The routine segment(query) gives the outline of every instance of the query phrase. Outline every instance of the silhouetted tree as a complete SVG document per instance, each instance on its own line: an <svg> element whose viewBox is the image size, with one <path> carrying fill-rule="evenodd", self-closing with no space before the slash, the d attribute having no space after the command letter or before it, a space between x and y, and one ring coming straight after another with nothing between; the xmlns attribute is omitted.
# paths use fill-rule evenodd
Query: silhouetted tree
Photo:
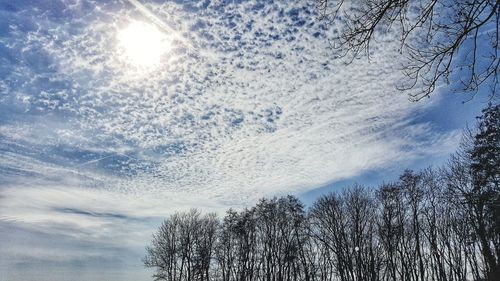
<svg viewBox="0 0 500 281"><path fill-rule="evenodd" d="M476 133L467 131L462 142L460 150L451 158L447 171L448 184L454 195L456 201L468 210L467 216L473 229L472 234L475 241L479 242L479 247L485 270L484 276L492 280L500 277L499 260L500 253L499 210L500 206L499 201L500 191L499 186L500 172L499 168L500 158L500 120L500 107L491 105L483 111L483 115L479 119Z"/></svg>
<svg viewBox="0 0 500 281"><path fill-rule="evenodd" d="M152 245L146 248L146 255L143 261L146 267L156 268L156 273L152 276L157 280L177 281L188 280L210 280L210 276L209 271L212 259L212 255L218 223L217 217L213 214L208 214L202 217L199 211L195 210L185 213L178 213L174 214L164 221L157 233L153 235Z"/></svg>
<svg viewBox="0 0 500 281"><path fill-rule="evenodd" d="M483 253L489 273L494 275L500 279L500 267L499 263L500 253L500 105L494 106L490 105L479 118L478 127L478 131L473 139L472 148L467 152L470 159L470 170L472 181L472 192L468 194L469 200L473 202L475 218L477 225L477 233L481 243Z"/></svg>

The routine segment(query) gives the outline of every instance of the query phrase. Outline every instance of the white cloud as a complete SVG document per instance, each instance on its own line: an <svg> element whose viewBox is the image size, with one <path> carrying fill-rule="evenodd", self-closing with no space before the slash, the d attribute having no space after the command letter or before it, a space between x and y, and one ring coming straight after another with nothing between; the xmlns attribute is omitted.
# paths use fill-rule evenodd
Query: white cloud
<svg viewBox="0 0 500 281"><path fill-rule="evenodd" d="M229 206L250 206L258 197L303 192L334 181L354 176L368 170L406 162L432 154L449 152L456 140L456 133L438 133L430 124L413 122L413 113L429 105L410 103L407 96L397 91L394 86L403 77L399 69L402 62L394 39L388 34L372 47L376 51L370 61L359 59L348 65L336 59L328 40L334 32L317 20L312 1L284 2L264 4L254 1L216 1L179 4L169 1L163 4L151 3L146 6L195 49L188 48L178 40L155 71L142 73L126 64L117 52L116 34L130 22L148 19L128 5L120 2L100 3L77 1L65 1L66 13L79 16L55 18L28 7L19 17L33 16L33 27L11 27L11 37L1 40L14 60L0 69L6 76L0 83L0 105L11 109L0 124L0 168L6 171L0 180L7 183L0 190L0 219L51 233L55 224L71 228L77 238L96 242L107 238L125 224L115 214L127 216L127 223L139 233L115 241L140 241L152 226L135 222L133 218L161 217L176 209L200 207L206 210L220 210Z"/></svg>
<svg viewBox="0 0 500 281"><path fill-rule="evenodd" d="M24 146L3 155L3 165L48 177L49 169L91 180L96 187L111 192L192 198L194 194L203 194L203 198L239 205L273 194L289 192L296 193L398 161L425 156L425 150L437 151L452 135L442 135L442 142L430 141L439 136L424 124L411 124L412 112L425 104L409 103L406 95L395 90L395 85L402 77L397 46L388 34L372 47L377 51L369 61L360 58L348 66L335 59L328 40L332 32L316 19L313 4L306 2L261 4L251 1L240 3L212 3L205 7L169 3L146 5L149 9L197 49L187 51L181 41L176 43L156 71L145 76L125 63L117 51L117 33L131 21L149 20L126 4L96 7L88 16L75 19L65 26L41 17L44 26L11 39L13 48L23 46L22 56L40 60L35 65L13 64L17 72L30 71L32 77L11 90L12 100L22 100L23 110L33 115L29 120L14 114L17 122L0 125L0 131L11 144L23 140ZM22 79L14 72L6 80L13 84L14 79ZM67 183L65 176L53 176ZM9 165L9 157L19 159ZM45 155L32 150L45 149Z"/></svg>

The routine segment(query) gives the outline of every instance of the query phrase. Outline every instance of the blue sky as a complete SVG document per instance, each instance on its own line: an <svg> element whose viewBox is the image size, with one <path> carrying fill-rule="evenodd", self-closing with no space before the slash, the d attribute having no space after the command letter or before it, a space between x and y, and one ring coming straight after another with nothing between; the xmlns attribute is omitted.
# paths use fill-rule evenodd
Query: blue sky
<svg viewBox="0 0 500 281"><path fill-rule="evenodd" d="M487 97L481 94L468 103L461 103L468 98L451 93L443 85L430 98L414 103L395 88L404 76L400 70L406 59L398 54L395 34L382 34L372 47L375 52L370 61L358 59L349 65L338 59L328 45L336 30L318 21L313 1L138 1L41 0L0 1L0 280L150 280L140 261L144 248L161 219L174 211L196 207L206 211L222 212L229 207L239 208L251 205L260 197L293 193L309 203L320 194L358 182L370 185L393 179L405 168L417 168L440 164L456 149L463 126L474 121ZM121 40L133 24L161 34L165 47L152 64L137 63L129 44L141 44L140 40Z"/></svg>

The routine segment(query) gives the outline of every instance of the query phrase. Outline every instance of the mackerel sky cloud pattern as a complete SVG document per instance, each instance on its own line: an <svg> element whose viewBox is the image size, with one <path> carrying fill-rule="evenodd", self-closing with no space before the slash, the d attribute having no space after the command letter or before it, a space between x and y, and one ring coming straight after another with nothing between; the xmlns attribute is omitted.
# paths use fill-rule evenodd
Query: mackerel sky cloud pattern
<svg viewBox="0 0 500 281"><path fill-rule="evenodd" d="M260 197L289 193L299 194L327 184L399 163L407 163L429 155L447 154L455 148L459 132L435 130L432 123L413 119L414 113L432 107L431 103L412 103L395 88L402 75L399 69L403 62L390 35L381 36L373 47L377 51L370 59L356 59L350 66L337 59L328 42L335 34L335 28L318 20L313 1L140 1L173 32L164 34L171 39L170 49L161 56L159 65L151 68L138 67L125 58L116 35L133 21L155 24L127 1L46 0L36 1L0 1L0 238L17 240L5 233L12 229L41 241L33 252L20 254L20 248L6 247L8 260L0 258L0 270L28 261L59 262L64 257L85 264L99 257L116 268L135 263L140 267L140 261L132 258L116 262L115 255L139 257L156 220L174 210L196 207L209 210L249 205ZM131 233L111 239L116 229ZM65 242L59 247L49 247L55 238Z"/></svg>

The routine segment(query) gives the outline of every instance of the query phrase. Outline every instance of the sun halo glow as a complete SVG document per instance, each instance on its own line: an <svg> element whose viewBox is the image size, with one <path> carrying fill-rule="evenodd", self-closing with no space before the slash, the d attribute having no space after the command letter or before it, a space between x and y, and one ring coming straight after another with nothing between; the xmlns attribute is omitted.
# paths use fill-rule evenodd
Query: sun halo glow
<svg viewBox="0 0 500 281"><path fill-rule="evenodd" d="M122 54L122 57L126 62L139 68L147 68L159 65L162 55L169 51L171 42L166 34L161 31L154 25L139 21L135 21L119 32L117 36L118 44Z"/></svg>

